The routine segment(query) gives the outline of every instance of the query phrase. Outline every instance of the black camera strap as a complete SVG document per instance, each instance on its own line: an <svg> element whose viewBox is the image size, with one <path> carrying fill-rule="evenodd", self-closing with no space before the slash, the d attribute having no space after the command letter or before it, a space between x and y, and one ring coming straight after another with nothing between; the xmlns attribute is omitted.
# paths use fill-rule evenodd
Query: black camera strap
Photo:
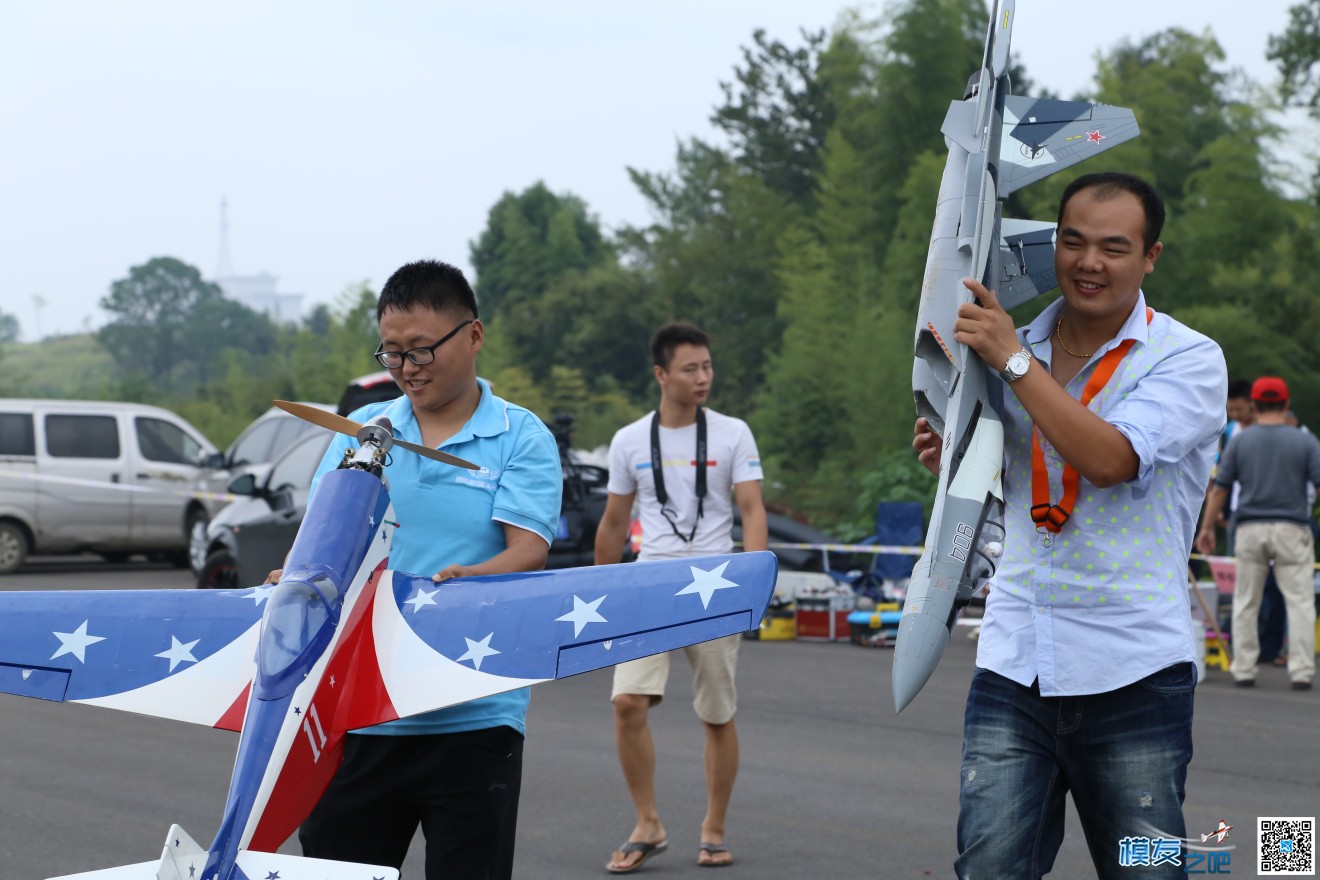
<svg viewBox="0 0 1320 880"><path fill-rule="evenodd" d="M686 543L691 543L704 512L704 498L707 492L707 429L704 411L700 406L696 409L696 458L694 463L696 468L695 491L698 502L697 515L690 533L685 537L678 529L674 517L666 508L669 497L664 484L663 469L659 439L660 424L658 410L653 415L651 426L651 460L655 491L663 516L670 525L675 535Z"/></svg>

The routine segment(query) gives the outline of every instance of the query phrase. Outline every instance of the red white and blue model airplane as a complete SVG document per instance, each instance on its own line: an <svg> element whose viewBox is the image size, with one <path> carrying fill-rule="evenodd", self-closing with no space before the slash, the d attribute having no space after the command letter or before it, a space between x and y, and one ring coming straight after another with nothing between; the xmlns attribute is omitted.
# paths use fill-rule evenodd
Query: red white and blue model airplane
<svg viewBox="0 0 1320 880"><path fill-rule="evenodd" d="M381 473L385 457L395 445L453 464L476 467L443 453L395 440L385 419L365 425L295 404L285 407L324 426L357 436L360 445L322 479L276 585L224 591L173 590L44 592L0 592L0 692L101 706L239 731L238 752L219 830L209 848L198 844L176 825L171 828L159 860L73 875L65 880L294 880L383 880L399 876L392 868L307 859L275 852L313 808L340 762L343 736L348 731L752 629L760 622L773 591L777 566L771 552L457 579L443 583L386 568L396 520Z"/></svg>

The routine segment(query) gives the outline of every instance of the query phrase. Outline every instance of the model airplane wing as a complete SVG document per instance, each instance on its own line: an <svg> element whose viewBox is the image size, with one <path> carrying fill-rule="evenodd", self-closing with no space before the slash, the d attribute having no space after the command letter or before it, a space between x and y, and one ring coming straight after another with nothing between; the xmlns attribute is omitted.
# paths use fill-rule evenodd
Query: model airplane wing
<svg viewBox="0 0 1320 880"><path fill-rule="evenodd" d="M168 590L146 591L0 592L0 617L5 623L5 637L0 642L0 692L52 700L84 703L234 730L240 729L247 688L252 679L259 621L268 588L224 591Z"/></svg>
<svg viewBox="0 0 1320 880"><path fill-rule="evenodd" d="M358 698L342 704L336 727L355 729L594 669L755 628L765 612L775 583L777 562L773 554L765 551L721 556L502 575L435 583L428 578L385 571L371 600L371 624L369 657L357 657ZM379 676L369 688L362 687L364 664L377 663ZM330 674L335 674L336 658L331 659Z"/></svg>

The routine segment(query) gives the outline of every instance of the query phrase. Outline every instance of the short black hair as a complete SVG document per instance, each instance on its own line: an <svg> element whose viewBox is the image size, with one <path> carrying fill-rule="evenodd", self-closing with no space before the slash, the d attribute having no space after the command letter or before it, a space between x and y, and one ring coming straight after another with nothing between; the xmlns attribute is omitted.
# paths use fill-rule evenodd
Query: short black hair
<svg viewBox="0 0 1320 880"><path fill-rule="evenodd" d="M474 318L479 317L475 295L463 273L455 266L435 260L425 260L406 264L392 274L380 292L376 312L378 321L387 309L406 311L421 305L441 314L452 313L470 314Z"/></svg>
<svg viewBox="0 0 1320 880"><path fill-rule="evenodd" d="M1258 412L1263 413L1285 412L1290 409L1290 402L1286 399L1277 401L1269 401L1255 400L1252 402L1254 407Z"/></svg>
<svg viewBox="0 0 1320 880"><path fill-rule="evenodd" d="M670 322L658 329L652 338L650 348L653 364L667 370L677 347L684 344L702 347L709 349L710 345L709 337L703 331L691 324L676 322Z"/></svg>
<svg viewBox="0 0 1320 880"><path fill-rule="evenodd" d="M1110 199L1124 192L1132 194L1141 203L1145 218L1145 226L1143 240L1144 249L1147 253L1159 240L1165 220L1165 207L1162 199L1151 184L1137 176L1121 172L1098 172L1080 176L1071 182L1060 197L1058 222L1061 226L1065 208L1073 196L1084 190L1094 190L1093 197L1102 200Z"/></svg>
<svg viewBox="0 0 1320 880"><path fill-rule="evenodd" d="M1250 399L1251 395L1252 383L1250 380L1240 379L1231 379L1228 384L1227 395L1227 399Z"/></svg>

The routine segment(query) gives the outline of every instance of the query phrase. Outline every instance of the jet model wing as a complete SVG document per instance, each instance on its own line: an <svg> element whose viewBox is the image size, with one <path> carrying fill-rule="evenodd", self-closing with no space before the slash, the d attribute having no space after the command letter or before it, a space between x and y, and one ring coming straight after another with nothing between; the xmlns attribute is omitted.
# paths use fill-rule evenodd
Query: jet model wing
<svg viewBox="0 0 1320 880"><path fill-rule="evenodd" d="M0 692L52 700L84 703L233 730L240 728L247 689L253 677L258 627L265 597L271 588L218 591L178 590L138 591L0 592L0 620L5 620L5 637L0 642Z"/></svg>
<svg viewBox="0 0 1320 880"><path fill-rule="evenodd" d="M1109 105L1014 96L1006 96L1004 104L999 183L1000 198L1004 198L1017 190L1137 137L1140 131L1132 110Z"/></svg>

